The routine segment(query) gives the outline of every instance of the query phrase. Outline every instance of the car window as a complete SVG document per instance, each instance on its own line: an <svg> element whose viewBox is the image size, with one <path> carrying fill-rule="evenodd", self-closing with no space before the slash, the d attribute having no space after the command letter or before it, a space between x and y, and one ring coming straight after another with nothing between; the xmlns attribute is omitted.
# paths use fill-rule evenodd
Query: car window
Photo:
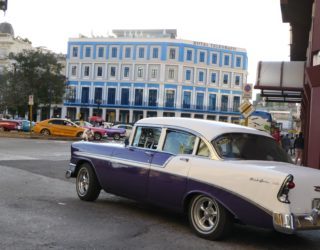
<svg viewBox="0 0 320 250"><path fill-rule="evenodd" d="M278 145L274 139L266 136L257 135L253 134L237 133L228 133L220 136L212 141L213 146L215 147L219 155L223 158L249 160L277 161L284 162L292 162L290 158L282 148Z"/></svg>
<svg viewBox="0 0 320 250"><path fill-rule="evenodd" d="M195 142L196 136L192 135L192 134L180 131L171 130L167 130L167 132L163 148L163 151L169 152L175 154L192 154Z"/></svg>
<svg viewBox="0 0 320 250"><path fill-rule="evenodd" d="M61 120L52 120L48 121L49 124L60 125L64 125L63 122L65 121Z"/></svg>
<svg viewBox="0 0 320 250"><path fill-rule="evenodd" d="M210 151L208 147L203 140L200 140L200 141L197 151L196 155L200 156L209 157L210 155Z"/></svg>
<svg viewBox="0 0 320 250"><path fill-rule="evenodd" d="M147 127L137 127L133 142L133 146L138 147L154 149L157 149L158 144L161 132L161 128Z"/></svg>

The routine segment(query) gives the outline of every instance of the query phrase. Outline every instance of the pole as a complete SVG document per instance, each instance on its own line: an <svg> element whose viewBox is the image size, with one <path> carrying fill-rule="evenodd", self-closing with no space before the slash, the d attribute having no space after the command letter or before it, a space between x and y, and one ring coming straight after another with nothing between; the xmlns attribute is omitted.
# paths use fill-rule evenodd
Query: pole
<svg viewBox="0 0 320 250"><path fill-rule="evenodd" d="M245 124L243 125L248 126L248 118L249 117L245 118Z"/></svg>
<svg viewBox="0 0 320 250"><path fill-rule="evenodd" d="M32 133L32 105L30 105L30 137Z"/></svg>

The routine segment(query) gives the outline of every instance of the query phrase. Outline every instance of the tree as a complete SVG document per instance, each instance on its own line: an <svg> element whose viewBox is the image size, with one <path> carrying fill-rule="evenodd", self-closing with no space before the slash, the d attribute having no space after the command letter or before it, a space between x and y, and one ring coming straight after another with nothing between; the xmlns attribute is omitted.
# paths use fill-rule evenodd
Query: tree
<svg viewBox="0 0 320 250"><path fill-rule="evenodd" d="M30 49L17 54L10 54L9 58L13 61L12 66L7 72L5 72L0 81L0 85L4 90L2 96L0 107L6 107L9 113L16 114L23 116L28 112L28 95L34 95L34 110L41 105L46 106L49 114L52 103L61 103L63 98L65 86L65 76L61 74L63 66L58 62L56 56L51 53L44 53L39 50L31 51Z"/></svg>

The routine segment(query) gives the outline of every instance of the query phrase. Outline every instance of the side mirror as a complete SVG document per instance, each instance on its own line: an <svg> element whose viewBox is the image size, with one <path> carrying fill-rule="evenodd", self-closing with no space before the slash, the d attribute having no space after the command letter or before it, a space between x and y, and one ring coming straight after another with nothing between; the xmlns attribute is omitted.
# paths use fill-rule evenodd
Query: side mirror
<svg viewBox="0 0 320 250"><path fill-rule="evenodd" d="M126 148L129 144L129 139L127 138L125 138L124 142Z"/></svg>

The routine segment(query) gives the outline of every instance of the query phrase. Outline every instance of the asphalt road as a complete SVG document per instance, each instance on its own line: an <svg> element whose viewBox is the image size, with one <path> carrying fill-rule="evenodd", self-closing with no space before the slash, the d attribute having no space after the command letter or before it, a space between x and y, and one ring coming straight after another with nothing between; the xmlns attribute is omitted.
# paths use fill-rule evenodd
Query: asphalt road
<svg viewBox="0 0 320 250"><path fill-rule="evenodd" d="M217 242L208 241L197 237L189 230L188 223L183 216L102 192L97 202L84 202L79 200L76 194L74 180L66 180L64 176L70 154L70 141L53 141L21 139L0 138L0 249L291 249L320 249L320 231L303 232L290 236L251 227L237 225L234 229L232 235L223 241Z"/></svg>

